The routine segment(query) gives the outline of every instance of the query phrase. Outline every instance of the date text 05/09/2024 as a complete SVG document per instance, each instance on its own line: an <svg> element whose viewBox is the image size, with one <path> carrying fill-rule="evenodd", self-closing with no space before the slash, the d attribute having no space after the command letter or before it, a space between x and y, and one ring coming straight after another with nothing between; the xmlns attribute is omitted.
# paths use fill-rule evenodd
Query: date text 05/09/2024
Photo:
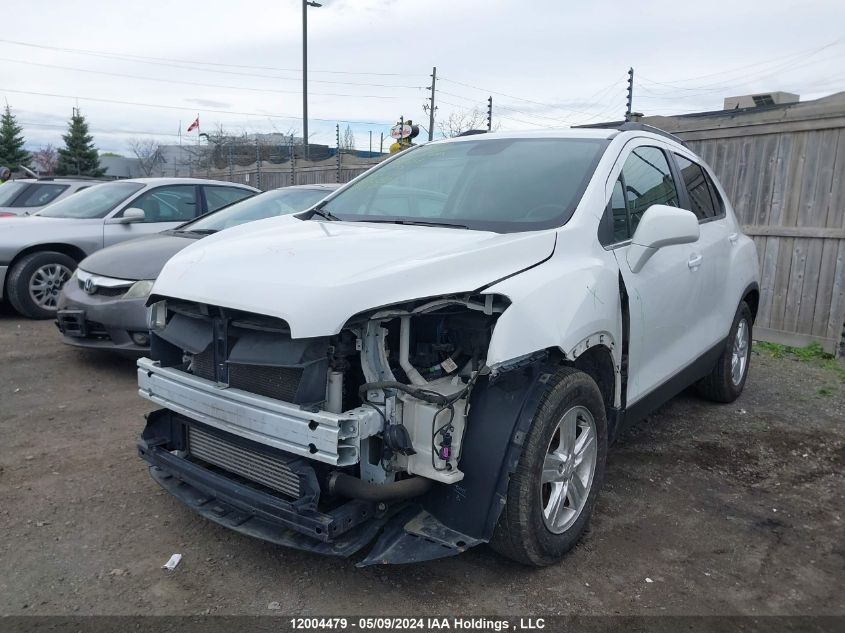
<svg viewBox="0 0 845 633"><path fill-rule="evenodd" d="M334 630L338 631L351 630L412 630L435 631L443 630L474 631L538 630L545 629L545 620L541 618L518 618L514 620L477 617L366 617L351 618L335 617L296 617L289 620L291 628L295 630Z"/></svg>

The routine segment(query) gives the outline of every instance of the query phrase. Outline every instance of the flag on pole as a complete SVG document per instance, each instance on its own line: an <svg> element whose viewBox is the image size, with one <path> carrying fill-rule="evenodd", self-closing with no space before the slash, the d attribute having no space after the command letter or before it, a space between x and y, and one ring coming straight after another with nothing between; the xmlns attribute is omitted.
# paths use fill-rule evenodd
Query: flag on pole
<svg viewBox="0 0 845 633"><path fill-rule="evenodd" d="M199 128L199 114L197 117L190 125L187 129L187 132L191 132L195 129Z"/></svg>

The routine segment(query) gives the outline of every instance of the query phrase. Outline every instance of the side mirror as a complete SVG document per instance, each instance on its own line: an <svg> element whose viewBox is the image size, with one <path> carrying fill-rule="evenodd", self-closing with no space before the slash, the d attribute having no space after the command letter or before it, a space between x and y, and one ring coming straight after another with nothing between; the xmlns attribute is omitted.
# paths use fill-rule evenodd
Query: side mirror
<svg viewBox="0 0 845 633"><path fill-rule="evenodd" d="M124 211L122 216L118 219L121 224L135 223L140 222L144 222L146 217L144 210L137 208L129 208Z"/></svg>
<svg viewBox="0 0 845 633"><path fill-rule="evenodd" d="M692 212L672 206L656 204L648 208L643 215L632 238L632 243L627 253L627 260L632 272L638 273L659 248L667 246L696 242L699 238L700 229L697 217Z"/></svg>

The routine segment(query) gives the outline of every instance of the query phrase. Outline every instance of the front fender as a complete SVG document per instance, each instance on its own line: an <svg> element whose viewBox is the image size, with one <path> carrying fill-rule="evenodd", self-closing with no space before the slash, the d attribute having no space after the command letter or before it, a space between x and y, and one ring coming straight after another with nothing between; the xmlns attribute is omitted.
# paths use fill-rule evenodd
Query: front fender
<svg viewBox="0 0 845 633"><path fill-rule="evenodd" d="M601 343L614 350L614 359L618 365L620 351L616 343L621 341L621 310L617 264L610 254L610 263L600 256L589 259L575 270L566 258L553 258L546 263L488 288L484 292L507 295L512 303L497 320L488 350L487 363L491 368L541 350L558 348L570 361L590 346Z"/></svg>

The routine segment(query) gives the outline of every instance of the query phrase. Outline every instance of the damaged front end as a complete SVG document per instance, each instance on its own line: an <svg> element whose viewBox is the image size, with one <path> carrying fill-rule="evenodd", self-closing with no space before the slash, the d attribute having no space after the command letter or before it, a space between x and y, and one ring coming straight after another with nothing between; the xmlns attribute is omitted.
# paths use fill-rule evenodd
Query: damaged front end
<svg viewBox="0 0 845 633"><path fill-rule="evenodd" d="M151 358L137 362L140 395L166 408L150 413L138 449L159 484L203 516L235 530L279 544L325 554L349 556L378 539L360 564L417 562L452 555L489 539L502 506L508 477L521 443L519 427L540 369L537 358L492 376L486 365L486 354L497 318L509 305L503 296L463 294L406 303L356 316L337 335L294 340L284 320L220 307L170 299L151 305Z"/></svg>

